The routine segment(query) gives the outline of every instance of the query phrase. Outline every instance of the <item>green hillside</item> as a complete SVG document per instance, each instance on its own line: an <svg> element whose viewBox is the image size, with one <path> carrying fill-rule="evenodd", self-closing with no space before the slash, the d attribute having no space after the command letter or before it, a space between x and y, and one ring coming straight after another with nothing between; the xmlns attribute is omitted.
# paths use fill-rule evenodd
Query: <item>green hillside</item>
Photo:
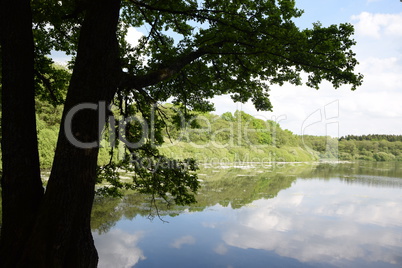
<svg viewBox="0 0 402 268"><path fill-rule="evenodd" d="M359 160L380 161L402 161L402 135L381 135L347 136L339 139L321 136L298 136L287 130L283 130L278 123L270 120L265 121L238 110L234 114L227 112L220 116L210 113L197 114L188 112L184 114L181 110L171 104L165 104L162 109L163 113L163 120L156 122L165 125L161 134L164 140L163 144L156 145L160 152L168 157L178 159L193 158L201 162L225 163L230 162L266 162L277 161L296 162L315 161L321 159ZM51 167L58 134L59 124L62 110L60 106L55 106L43 101L37 101L37 122L41 169L47 169ZM110 161L110 129L104 131L105 135L99 155L99 164L104 165ZM115 142L114 159L124 155L124 147L122 143Z"/></svg>
<svg viewBox="0 0 402 268"><path fill-rule="evenodd" d="M167 130L165 132L165 137L170 136L160 148L161 152L170 157L177 157L182 159L192 157L202 162L270 162L274 161L299 162L318 160L318 154L315 152L309 152L304 148L300 138L289 131L281 129L279 125L275 122L270 120L266 121L254 117L241 111L237 111L233 114L227 112L220 116L209 113L197 115L192 121L195 127L187 126L179 129L169 122ZM167 135L171 129L171 134Z"/></svg>

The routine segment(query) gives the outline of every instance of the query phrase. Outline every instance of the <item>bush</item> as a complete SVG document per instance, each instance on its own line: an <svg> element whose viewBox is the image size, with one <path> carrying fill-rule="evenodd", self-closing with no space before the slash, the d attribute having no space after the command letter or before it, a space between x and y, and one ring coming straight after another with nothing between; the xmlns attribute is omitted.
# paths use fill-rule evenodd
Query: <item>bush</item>
<svg viewBox="0 0 402 268"><path fill-rule="evenodd" d="M377 161L393 161L395 160L395 156L391 154L383 152L378 152L380 153L375 153L374 155L374 159Z"/></svg>

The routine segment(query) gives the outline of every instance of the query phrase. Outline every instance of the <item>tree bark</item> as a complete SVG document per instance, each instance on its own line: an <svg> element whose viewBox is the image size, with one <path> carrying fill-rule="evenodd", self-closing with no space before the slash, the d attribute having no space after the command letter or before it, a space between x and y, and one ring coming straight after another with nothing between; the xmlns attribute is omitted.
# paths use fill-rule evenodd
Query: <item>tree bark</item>
<svg viewBox="0 0 402 268"><path fill-rule="evenodd" d="M96 110L88 109L81 110L74 115L70 125L65 125L68 112L79 104L85 103L98 104L101 100L110 103L117 89L121 70L119 62L119 50L116 35L120 5L120 1L114 0L92 1L87 7L83 24L80 33L77 57L65 104L53 166L45 194L42 200L35 220L27 220L25 224L31 225L23 235L29 237L28 242L24 243L24 248L18 248L19 262L10 262L12 267L96 267L98 259L90 228L90 219L95 185L98 147L84 148L77 147L67 138L65 133L71 129L75 140L85 143L90 143L99 140L99 129L105 122ZM7 195L13 195L16 189L10 191L3 187L3 213L9 204L9 208L16 209L15 204L10 204L11 197ZM17 211L15 219L11 219L6 214L3 220L3 224L8 222L12 224L19 221L21 212ZM27 197L17 201L26 206L32 202L32 197ZM18 168L24 170L23 160L19 159ZM39 178L39 165L35 164L38 178ZM8 11L11 17L21 11L12 12ZM18 99L14 97L7 98L9 102ZM34 111L27 115L34 118ZM27 189L26 185L22 186L20 182L21 189ZM31 95L30 102L35 99ZM29 172L30 176L35 173ZM6 250L7 245L3 244ZM14 148L10 151L15 152Z"/></svg>
<svg viewBox="0 0 402 268"><path fill-rule="evenodd" d="M2 221L0 243L0 267L13 267L18 260L32 230L43 194L43 189L40 174L36 127L34 93L34 46L32 30L32 18L29 0L0 0L0 18L2 61L2 162L3 173L1 179L2 193Z"/></svg>

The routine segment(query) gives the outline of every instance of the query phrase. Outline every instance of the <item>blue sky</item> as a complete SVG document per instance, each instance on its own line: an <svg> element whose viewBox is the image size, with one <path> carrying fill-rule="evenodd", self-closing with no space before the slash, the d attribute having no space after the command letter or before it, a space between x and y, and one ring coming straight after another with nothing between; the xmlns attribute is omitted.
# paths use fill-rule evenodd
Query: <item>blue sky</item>
<svg viewBox="0 0 402 268"><path fill-rule="evenodd" d="M291 85L277 86L272 86L270 94L274 108L273 112L257 112L250 103L243 104L233 103L228 96L221 96L213 99L218 114L228 111L242 110L259 118L278 121L282 127L290 130L296 134L328 135L337 137L352 134L358 135L367 134L402 134L402 2L395 0L296 0L297 7L304 10L303 16L296 21L301 28L311 27L312 23L319 21L325 26L347 22L352 23L356 30L354 38L357 42L354 50L360 63L356 70L365 76L363 85L353 93L347 85L336 90L328 83L323 83L318 91L304 86L296 87ZM127 39L134 44L141 34L134 29L130 29ZM67 60L60 54L54 54L54 59L59 62Z"/></svg>

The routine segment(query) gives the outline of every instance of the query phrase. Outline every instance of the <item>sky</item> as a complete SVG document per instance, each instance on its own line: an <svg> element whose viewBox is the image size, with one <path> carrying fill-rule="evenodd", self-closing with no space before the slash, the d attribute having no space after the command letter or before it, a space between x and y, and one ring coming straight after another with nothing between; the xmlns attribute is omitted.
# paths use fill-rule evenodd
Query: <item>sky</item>
<svg viewBox="0 0 402 268"><path fill-rule="evenodd" d="M257 112L251 103L235 103L227 96L220 96L213 99L217 115L228 111L233 112L237 110L241 110L261 119L277 121L283 128L289 130L298 135L329 135L335 137L350 135L379 134L402 134L402 2L394 0L298 0L295 5L304 11L303 16L295 21L302 28L310 28L313 22L319 21L325 26L347 22L352 23L355 27L355 33L354 38L358 43L353 49L359 62L356 71L364 75L363 85L355 91L351 91L349 86L343 86L335 90L330 83L324 82L318 90L302 86L295 86L287 84L283 86L271 86L270 97L274 107L272 112ZM134 43L142 34L131 28L126 39ZM62 54L54 53L55 62L62 62L66 60Z"/></svg>

